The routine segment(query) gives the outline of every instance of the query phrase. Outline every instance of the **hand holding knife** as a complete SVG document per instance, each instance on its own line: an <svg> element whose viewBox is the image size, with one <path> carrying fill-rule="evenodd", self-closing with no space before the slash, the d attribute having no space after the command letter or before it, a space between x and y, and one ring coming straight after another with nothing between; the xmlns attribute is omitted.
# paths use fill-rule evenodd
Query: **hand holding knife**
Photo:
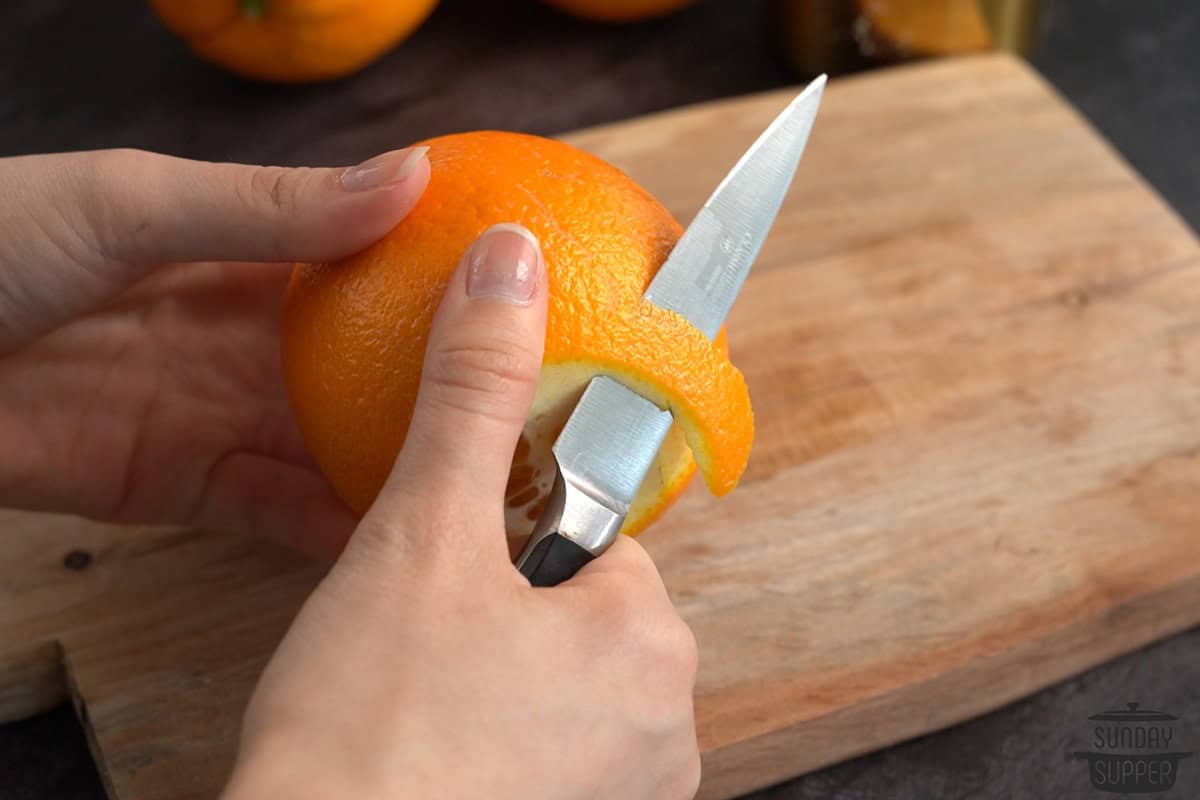
<svg viewBox="0 0 1200 800"><path fill-rule="evenodd" d="M592 378L552 448L558 472L546 507L516 565L534 586L553 586L566 580L609 547L619 533L631 505L672 424L672 415L610 377ZM736 298L781 207L811 132L825 85L825 75L816 79L772 122L726 176L695 217L645 292L646 300L684 316L710 339L717 334Z"/></svg>

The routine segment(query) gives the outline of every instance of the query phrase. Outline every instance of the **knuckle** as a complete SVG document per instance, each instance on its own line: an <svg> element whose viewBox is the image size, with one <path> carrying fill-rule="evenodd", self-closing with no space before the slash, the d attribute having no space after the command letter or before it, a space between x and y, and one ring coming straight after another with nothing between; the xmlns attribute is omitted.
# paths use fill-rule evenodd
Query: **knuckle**
<svg viewBox="0 0 1200 800"><path fill-rule="evenodd" d="M437 401L473 412L495 413L501 408L501 400L510 396L514 391L530 388L536 383L538 372L536 361L529 352L511 346L485 345L446 346L433 352L427 360L424 378Z"/></svg>
<svg viewBox="0 0 1200 800"><path fill-rule="evenodd" d="M638 654L639 669L648 670L660 675L676 684L691 686L694 682L699 660L698 647L694 633L669 603L646 591L643 582L630 580L612 582L610 589L594 606L595 626L606 628L611 636L624 641Z"/></svg>
<svg viewBox="0 0 1200 800"><path fill-rule="evenodd" d="M671 643L671 653L681 671L688 677L689 681L693 681L698 670L699 662L699 649L695 634L687 624L680 620L675 626L675 641Z"/></svg>
<svg viewBox="0 0 1200 800"><path fill-rule="evenodd" d="M62 236L57 243L63 251L73 255L78 263L89 264L97 262L101 265L142 258L142 240L149 224L135 194L116 188L147 184L155 172L148 167L154 155L131 148L115 148L74 155L72 162L71 200L58 208L58 219L63 223Z"/></svg>
<svg viewBox="0 0 1200 800"><path fill-rule="evenodd" d="M672 618L655 627L650 636L649 648L651 655L658 663L663 670L683 681L690 683L694 678L698 665L698 647L693 632L678 616L673 614Z"/></svg>
<svg viewBox="0 0 1200 800"><path fill-rule="evenodd" d="M290 215L299 210L303 188L307 181L310 170L303 168L259 167L245 171L245 177L239 179L239 196L252 208L264 210L271 214Z"/></svg>
<svg viewBox="0 0 1200 800"><path fill-rule="evenodd" d="M87 161L89 167L99 175L116 177L121 176L128 176L131 171L139 170L142 161L148 154L135 148L121 147L94 151L88 155Z"/></svg>
<svg viewBox="0 0 1200 800"><path fill-rule="evenodd" d="M641 586L637 581L614 576L614 579L607 582L607 591L599 598L594 608L595 615L605 621L610 629L616 627L616 634L623 638L633 640L640 646L645 638L652 638L650 632L659 627L651 622L650 617L652 613L642 598Z"/></svg>
<svg viewBox="0 0 1200 800"><path fill-rule="evenodd" d="M621 569L633 580L649 585L660 584L661 578L656 565L649 554L636 539L621 534L606 556L610 558L610 563L615 560L619 562Z"/></svg>

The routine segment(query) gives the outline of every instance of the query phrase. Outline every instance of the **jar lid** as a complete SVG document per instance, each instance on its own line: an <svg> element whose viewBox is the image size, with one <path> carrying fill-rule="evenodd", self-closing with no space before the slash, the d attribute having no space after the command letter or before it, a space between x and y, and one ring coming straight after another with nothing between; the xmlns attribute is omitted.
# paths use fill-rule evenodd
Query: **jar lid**
<svg viewBox="0 0 1200 800"><path fill-rule="evenodd" d="M1090 720L1101 721L1136 722L1161 721L1173 721L1179 718L1163 712L1146 709L1139 709L1139 703L1127 703L1127 710L1109 710L1089 717Z"/></svg>

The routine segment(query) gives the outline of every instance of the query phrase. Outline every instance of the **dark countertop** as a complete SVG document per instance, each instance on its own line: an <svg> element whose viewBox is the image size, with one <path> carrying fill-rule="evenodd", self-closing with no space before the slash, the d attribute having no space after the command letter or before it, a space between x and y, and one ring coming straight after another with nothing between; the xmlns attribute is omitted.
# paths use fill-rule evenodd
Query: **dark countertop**
<svg viewBox="0 0 1200 800"><path fill-rule="evenodd" d="M395 53L351 80L325 86L281 89L240 83L199 62L156 24L139 0L81 3L64 0L10 0L0 12L0 155L121 145L150 148L192 157L292 164L344 164L437 132L495 127L554 133L692 102L799 82L771 43L767 3L710 0L668 21L623 28L584 25L545 10L530 0L497 3L445 0L429 24ZM1084 765L1066 755L1087 745L1087 715L1133 701L1178 715L1176 749L1200 748L1200 628L1121 658L977 720L830 768L753 796L758 800L817 798L898 800L1104 797L1089 786ZM1057 0L1049 15L1046 40L1034 63L1095 123L1192 225L1200 227L1200 47L1200 7L1171 0ZM28 721L0 726L0 800L99 800L103 795L74 715L66 707ZM1181 762L1179 784L1163 798L1200 797L1200 759Z"/></svg>

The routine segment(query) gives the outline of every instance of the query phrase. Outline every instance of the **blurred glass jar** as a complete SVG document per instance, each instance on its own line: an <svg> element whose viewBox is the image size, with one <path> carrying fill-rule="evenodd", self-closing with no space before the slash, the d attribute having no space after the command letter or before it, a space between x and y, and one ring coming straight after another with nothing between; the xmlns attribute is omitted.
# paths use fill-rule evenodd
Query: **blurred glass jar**
<svg viewBox="0 0 1200 800"><path fill-rule="evenodd" d="M991 50L1007 50L1028 57L1036 47L1044 7L1049 0L775 0L776 14L786 53L800 71L807 74L826 72L834 74L919 58L953 55Z"/></svg>

